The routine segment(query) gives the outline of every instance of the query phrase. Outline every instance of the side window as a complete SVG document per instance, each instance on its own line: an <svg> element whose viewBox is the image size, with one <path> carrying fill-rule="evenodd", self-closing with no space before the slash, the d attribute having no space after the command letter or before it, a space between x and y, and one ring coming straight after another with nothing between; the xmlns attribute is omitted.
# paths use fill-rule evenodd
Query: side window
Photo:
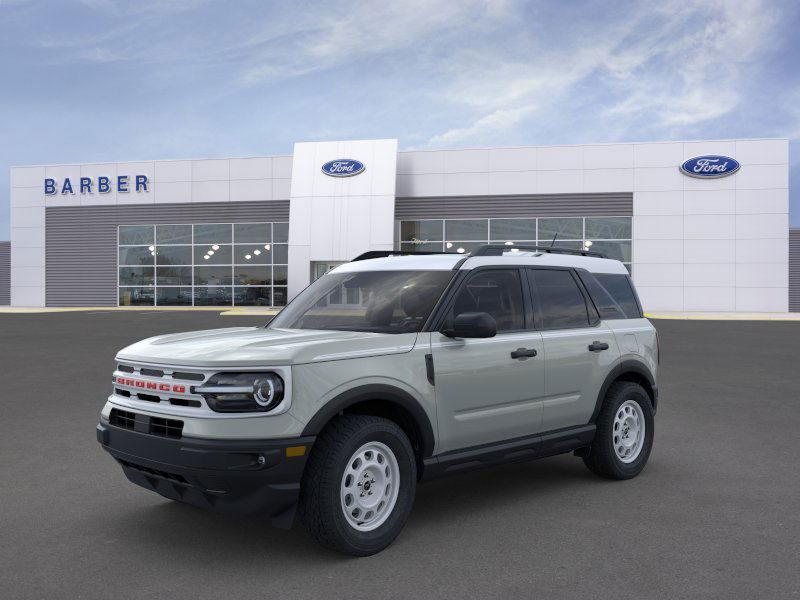
<svg viewBox="0 0 800 600"><path fill-rule="evenodd" d="M577 273L587 290L599 313L599 316L604 319L624 319L628 318L625 312L619 305L602 284L597 280L593 274L583 270L578 270Z"/></svg>
<svg viewBox="0 0 800 600"><path fill-rule="evenodd" d="M528 271L532 286L531 294L538 303L538 309L541 316L541 329L553 329L585 327L589 326L589 315L584 297L571 273L565 270L533 269Z"/></svg>
<svg viewBox="0 0 800 600"><path fill-rule="evenodd" d="M631 283L628 275L622 274L606 274L596 273L594 276L621 308L624 312L627 318L641 318L642 314Z"/></svg>
<svg viewBox="0 0 800 600"><path fill-rule="evenodd" d="M446 320L446 324L450 325L458 314L466 312L486 312L496 320L498 332L525 329L524 304L519 271L510 269L480 271L470 277L458 293L455 299L453 307Z"/></svg>

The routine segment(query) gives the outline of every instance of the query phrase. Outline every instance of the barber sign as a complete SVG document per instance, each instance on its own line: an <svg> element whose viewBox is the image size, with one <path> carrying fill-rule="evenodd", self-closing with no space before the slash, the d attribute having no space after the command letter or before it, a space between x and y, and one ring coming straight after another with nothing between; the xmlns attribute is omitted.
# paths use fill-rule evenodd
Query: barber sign
<svg viewBox="0 0 800 600"><path fill-rule="evenodd" d="M365 165L360 161L352 159L337 159L325 163L322 167L322 172L331 177L348 177L357 175L365 170Z"/></svg>
<svg viewBox="0 0 800 600"><path fill-rule="evenodd" d="M728 176L733 174L740 168L740 164L734 159L730 157L718 155L706 155L692 158L691 158L682 163L680 170L686 175L698 178L719 178Z"/></svg>

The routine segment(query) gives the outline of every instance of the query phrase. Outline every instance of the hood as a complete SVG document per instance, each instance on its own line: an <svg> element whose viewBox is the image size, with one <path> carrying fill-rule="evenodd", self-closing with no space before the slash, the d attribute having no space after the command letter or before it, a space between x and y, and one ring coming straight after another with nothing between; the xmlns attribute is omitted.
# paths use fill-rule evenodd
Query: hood
<svg viewBox="0 0 800 600"><path fill-rule="evenodd" d="M287 329L267 329L259 327L233 327L158 336L146 339L124 348L117 355L120 360L195 367L218 366L223 367L283 365L298 364L409 352L416 341L416 334L384 334L360 332Z"/></svg>

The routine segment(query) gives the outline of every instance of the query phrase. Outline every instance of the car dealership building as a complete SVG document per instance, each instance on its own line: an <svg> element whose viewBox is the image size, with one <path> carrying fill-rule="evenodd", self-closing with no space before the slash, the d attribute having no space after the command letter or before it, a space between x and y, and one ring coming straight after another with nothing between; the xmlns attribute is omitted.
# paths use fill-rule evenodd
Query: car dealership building
<svg viewBox="0 0 800 600"><path fill-rule="evenodd" d="M20 307L116 306L282 306L317 276L367 250L415 249L466 253L482 243L533 244L601 252L624 262L634 277L645 311L787 312L790 307L790 238L788 223L788 140L764 139L553 146L398 152L396 139L297 143L291 156L153 161L12 167L11 172L11 245L0 249L0 269L11 277L0 275L0 299ZM800 282L792 278L793 287L800 295Z"/></svg>

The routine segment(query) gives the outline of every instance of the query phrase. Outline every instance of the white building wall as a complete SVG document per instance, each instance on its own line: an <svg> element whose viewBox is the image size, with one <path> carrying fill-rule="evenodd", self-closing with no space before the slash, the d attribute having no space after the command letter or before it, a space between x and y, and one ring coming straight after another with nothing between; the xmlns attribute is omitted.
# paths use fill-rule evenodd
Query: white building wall
<svg viewBox="0 0 800 600"><path fill-rule="evenodd" d="M641 144L635 145L636 186L634 190L634 278L647 310L698 311L788 311L788 140L738 140ZM677 167L686 159L703 154L720 154L733 157L741 163L741 169L732 176L716 179L701 179L682 176Z"/></svg>
<svg viewBox="0 0 800 600"><path fill-rule="evenodd" d="M394 241L394 218L397 151L397 139L341 142L311 142L295 144L291 191L289 239L288 296L292 298L310 283L311 263L315 261L329 262L346 261L367 250L392 250ZM364 163L365 169L360 175L339 178L326 175L321 170L322 164L338 158L356 159Z"/></svg>
<svg viewBox="0 0 800 600"><path fill-rule="evenodd" d="M289 293L292 297L310 281L310 261L343 261L366 249L388 249L393 246L394 197L420 197L629 192L633 194L633 275L647 311L786 311L788 307L788 140L781 139L643 143L397 152L397 140L296 144L294 156L18 167L11 169L11 299L14 306L45 306L45 207L92 204L225 202L291 199ZM75 185L81 176L124 175L147 174L151 185L147 192L44 196L43 181L50 176L60 182L68 175ZM679 173L679 166L685 159L704 154L725 154L738 160L742 167L733 176L717 179L695 179ZM334 158L354 158L366 163L365 173L345 180L327 177L319 171L323 163Z"/></svg>
<svg viewBox="0 0 800 600"><path fill-rule="evenodd" d="M227 202L289 199L292 162L292 156L155 161L23 167L11 167L11 239L13 248L11 267L11 301L13 306L30 307L44 307L45 300L45 207L52 206ZM95 184L99 176L107 176L115 183L117 175L129 175L132 184L134 175L147 175L148 191L117 193L115 184L109 193L78 193L80 177L91 177ZM61 183L68 176L77 192L73 194L44 195L44 178L53 178Z"/></svg>
<svg viewBox="0 0 800 600"><path fill-rule="evenodd" d="M398 159L397 193L398 197L633 192L633 275L646 311L787 311L788 303L788 141L784 139L753 140L705 141L399 152ZM699 179L684 176L678 168L686 159L705 154L720 154L734 157L742 166L736 174L721 179Z"/></svg>
<svg viewBox="0 0 800 600"><path fill-rule="evenodd" d="M10 215L11 219L11 244L12 248L10 273L11 277L11 305L41 307L45 305L45 197L43 191L43 184L46 174L46 167L18 167L11 169Z"/></svg>

